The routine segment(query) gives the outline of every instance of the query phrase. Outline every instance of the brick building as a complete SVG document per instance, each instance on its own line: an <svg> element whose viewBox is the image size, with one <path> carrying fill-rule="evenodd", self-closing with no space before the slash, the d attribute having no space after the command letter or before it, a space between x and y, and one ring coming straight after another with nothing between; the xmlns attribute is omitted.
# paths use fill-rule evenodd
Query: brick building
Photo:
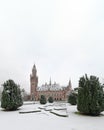
<svg viewBox="0 0 104 130"><path fill-rule="evenodd" d="M69 94L72 90L71 82L70 80L68 86L61 86L55 82L55 83L52 84L51 82L51 78L49 84L45 83L45 84L39 87L38 84L38 79L37 72L35 64L32 69L32 74L30 76L30 94L31 100L35 100L37 101L39 100L41 95L46 95L44 96L48 99L51 95L52 96L54 100L65 100L67 99L67 95L69 95Z"/></svg>

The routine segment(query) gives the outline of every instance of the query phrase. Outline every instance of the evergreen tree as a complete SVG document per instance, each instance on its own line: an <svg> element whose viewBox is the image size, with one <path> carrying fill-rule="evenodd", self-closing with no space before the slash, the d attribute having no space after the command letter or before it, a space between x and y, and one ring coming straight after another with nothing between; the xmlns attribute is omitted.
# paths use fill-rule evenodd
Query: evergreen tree
<svg viewBox="0 0 104 130"><path fill-rule="evenodd" d="M53 103L53 97L50 96L48 99L49 103Z"/></svg>
<svg viewBox="0 0 104 130"><path fill-rule="evenodd" d="M73 91L69 94L68 99L68 103L70 103L72 105L76 105L77 103L77 96L78 94L74 91Z"/></svg>
<svg viewBox="0 0 104 130"><path fill-rule="evenodd" d="M12 80L10 80L6 81L3 85L4 88L3 89L1 101L1 107L5 109L6 110L15 110L19 107L23 105L23 103L20 89L19 85L15 84L16 83Z"/></svg>
<svg viewBox="0 0 104 130"><path fill-rule="evenodd" d="M86 77L88 76L86 74L84 78L84 76L80 78L79 82L78 97L77 109L82 113L90 115L95 115L95 116L100 114L100 112L104 111L104 99L103 88L100 83L98 78L95 76L90 76L90 78Z"/></svg>
<svg viewBox="0 0 104 130"><path fill-rule="evenodd" d="M41 95L40 100L40 104L46 104L47 100L46 102L46 97L43 95Z"/></svg>

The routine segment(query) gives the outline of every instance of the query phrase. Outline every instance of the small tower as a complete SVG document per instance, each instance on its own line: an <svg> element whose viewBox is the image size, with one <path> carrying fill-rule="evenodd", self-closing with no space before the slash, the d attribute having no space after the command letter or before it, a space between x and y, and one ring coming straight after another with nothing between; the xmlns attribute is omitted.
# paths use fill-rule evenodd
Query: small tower
<svg viewBox="0 0 104 130"><path fill-rule="evenodd" d="M51 86L52 84L51 79L50 77L49 85Z"/></svg>
<svg viewBox="0 0 104 130"><path fill-rule="evenodd" d="M65 97L67 101L68 97L72 90L72 86L71 81L70 79L69 82L66 88L66 94Z"/></svg>
<svg viewBox="0 0 104 130"><path fill-rule="evenodd" d="M68 90L72 90L72 87L71 80L69 80L69 83L67 87L68 87Z"/></svg>
<svg viewBox="0 0 104 130"><path fill-rule="evenodd" d="M38 81L37 72L35 64L34 63L32 70L32 74L30 76L30 87L31 89L30 90L31 100L36 100L37 94L37 89Z"/></svg>

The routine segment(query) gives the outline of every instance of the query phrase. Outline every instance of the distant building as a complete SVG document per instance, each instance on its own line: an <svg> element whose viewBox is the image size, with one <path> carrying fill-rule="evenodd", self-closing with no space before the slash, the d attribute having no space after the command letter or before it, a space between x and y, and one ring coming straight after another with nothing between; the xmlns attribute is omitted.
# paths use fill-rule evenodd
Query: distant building
<svg viewBox="0 0 104 130"><path fill-rule="evenodd" d="M52 96L54 100L66 100L67 98L67 97L72 90L71 82L70 80L68 86L64 87L66 86L61 86L55 82L55 83L52 84L51 82L51 78L49 84L46 83L40 87L38 87L38 79L36 66L34 65L32 69L32 74L30 76L30 96L31 100L35 100L38 101L40 99L41 95L46 95L44 96L48 99L51 95Z"/></svg>

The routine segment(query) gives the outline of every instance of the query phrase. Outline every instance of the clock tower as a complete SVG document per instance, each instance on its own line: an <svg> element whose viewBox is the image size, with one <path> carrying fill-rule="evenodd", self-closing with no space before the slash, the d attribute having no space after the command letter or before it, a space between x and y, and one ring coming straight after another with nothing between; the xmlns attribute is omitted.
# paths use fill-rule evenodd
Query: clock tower
<svg viewBox="0 0 104 130"><path fill-rule="evenodd" d="M37 73L37 72L35 64L34 65L32 69L32 74L30 76L30 92L31 100L36 100L37 94L38 78Z"/></svg>

